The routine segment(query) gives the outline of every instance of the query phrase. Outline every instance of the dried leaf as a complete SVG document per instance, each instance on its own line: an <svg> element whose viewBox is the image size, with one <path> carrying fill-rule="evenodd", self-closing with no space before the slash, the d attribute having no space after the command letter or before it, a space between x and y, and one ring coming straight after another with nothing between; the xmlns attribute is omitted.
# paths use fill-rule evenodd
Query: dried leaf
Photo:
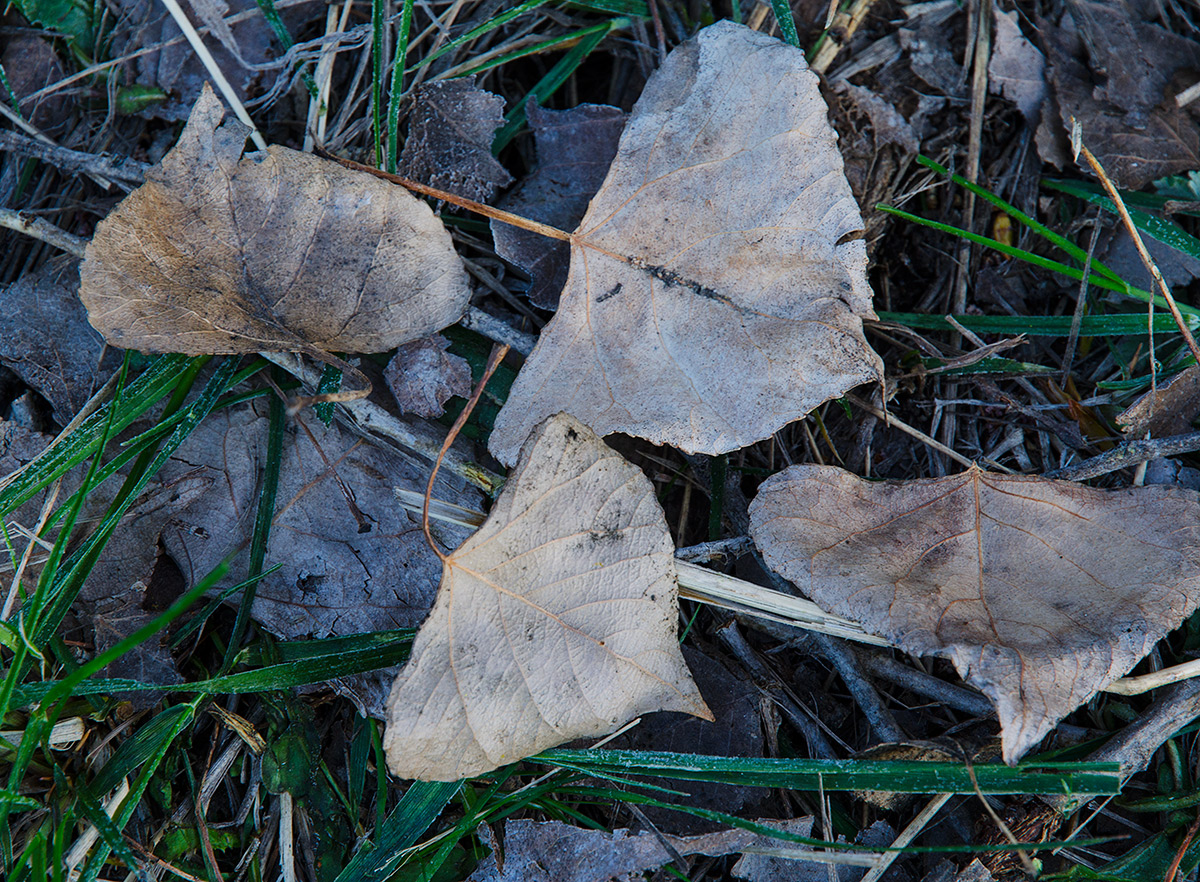
<svg viewBox="0 0 1200 882"><path fill-rule="evenodd" d="M439 562L424 540L419 522L396 504L393 487L423 491L427 479L423 471L333 425L306 420L303 427L293 424L285 436L276 508L266 564L283 563L283 568L259 581L252 615L269 631L284 638L334 635L417 626L431 605L440 572ZM232 566L230 579L241 579L254 521L267 434L266 405L256 401L253 406L213 412L190 437L163 472L169 477L185 472L212 481L213 489L173 518L162 532L163 545L178 564L189 586L194 585L231 551L244 549ZM479 493L440 480L435 494L449 502L476 508L482 504ZM460 528L435 523L437 537L453 548L467 533Z"/></svg>
<svg viewBox="0 0 1200 882"><path fill-rule="evenodd" d="M532 97L527 104L527 115L536 146L538 164L535 171L501 201L500 207L519 215L561 229L575 229L584 217L588 204L603 182L615 154L627 115L619 108L603 105L586 104L562 111L542 109ZM493 221L491 225L497 254L524 269L533 277L527 296L539 308L555 310L566 281L570 257L570 246L509 224Z"/></svg>
<svg viewBox="0 0 1200 882"><path fill-rule="evenodd" d="M1062 152L1062 139L1077 119L1083 130L1083 139L1119 188L1138 189L1160 177L1200 167L1200 132L1190 109L1177 107L1170 84L1174 75L1195 66L1195 44L1158 26L1130 19L1128 5L1077 0L1055 28L1049 21L1038 25L1047 56L1047 77L1058 119L1043 118L1038 134L1038 147L1043 159L1065 168L1070 155ZM1081 28L1073 14L1084 22Z"/></svg>
<svg viewBox="0 0 1200 882"><path fill-rule="evenodd" d="M409 132L398 163L398 171L403 176L478 202L490 202L498 189L512 183L512 177L492 155L491 148L496 129L505 123L502 97L476 87L474 76L439 81L420 87L415 98L409 124Z"/></svg>
<svg viewBox="0 0 1200 882"><path fill-rule="evenodd" d="M32 33L11 33L6 35L4 47L0 52L0 62L8 77L7 85L18 99L21 112L24 118L43 131L52 131L57 135L59 130L67 125L71 101L60 93L42 97L35 104L28 101L25 97L64 78L66 73L50 41ZM10 100L6 91L4 101ZM15 202L5 202L11 206Z"/></svg>
<svg viewBox="0 0 1200 882"><path fill-rule="evenodd" d="M0 360L49 402L60 425L65 425L108 377L119 362L115 352L105 359L105 342L88 323L86 312L78 299L79 277L78 260L52 260L33 273L27 274L0 291Z"/></svg>
<svg viewBox="0 0 1200 882"><path fill-rule="evenodd" d="M574 419L561 414L541 424L523 448L520 462L481 530L445 559L442 580L433 609L416 637L410 660L393 686L384 743L391 771L402 778L452 780L477 775L572 739L609 733L636 715L657 710L679 710L712 719L681 658L676 635L678 612L672 540L649 480Z"/></svg>
<svg viewBox="0 0 1200 882"><path fill-rule="evenodd" d="M123 201L99 226L87 250L80 293L92 323L114 346L191 354L301 351L320 356L320 351L377 352L424 337L459 319L470 295L465 272L445 229L426 204L396 186L344 169L339 164L276 146L238 162L248 130L235 120L220 124L224 114L220 101L206 88L176 147L147 176L147 182Z"/></svg>
<svg viewBox="0 0 1200 882"><path fill-rule="evenodd" d="M1147 391L1115 419L1125 434L1131 437L1144 437L1148 431L1151 437L1160 438L1190 431L1192 422L1200 412L1200 366L1194 364L1174 376L1158 382L1156 389Z"/></svg>
<svg viewBox="0 0 1200 882"><path fill-rule="evenodd" d="M1023 34L1018 23L1017 11L1004 12L995 7L994 12L995 35L993 52L988 64L988 88L994 94L1001 94L1016 105L1028 124L1036 126L1046 88L1044 55Z"/></svg>
<svg viewBox="0 0 1200 882"><path fill-rule="evenodd" d="M450 342L438 334L399 347L385 370L385 380L402 411L427 418L435 418L444 414L446 401L453 396L467 398L471 392L471 372L469 364L464 358L445 352Z"/></svg>
<svg viewBox="0 0 1200 882"><path fill-rule="evenodd" d="M490 448L499 460L510 464L533 426L552 413L568 411L600 433L623 432L693 452L720 453L760 440L832 397L881 376L881 362L862 337L862 317L873 317L864 243L852 237L863 228L816 82L798 49L724 20L675 49L649 82L630 119L608 176L574 237L570 274L560 307L522 370L491 434Z"/></svg>
<svg viewBox="0 0 1200 882"><path fill-rule="evenodd" d="M991 698L1000 715L1004 760L1014 763L1073 709L1126 672L1200 603L1200 495L1163 486L1104 491L1063 481L994 475L974 469L952 477L906 482L870 482L833 467L795 466L767 480L751 506L751 533L770 566L830 611L852 618L911 653L949 656L962 676Z"/></svg>
<svg viewBox="0 0 1200 882"><path fill-rule="evenodd" d="M788 848L792 843L740 829L728 829L696 836L679 837L647 831L634 834L623 828L611 832L580 828L558 821L509 820L505 822L503 860L499 858L498 844L484 825L480 827L481 836L492 852L468 878L468 882L629 882L642 879L645 871L658 869L673 861L673 855L663 844L664 839L677 854L718 856L735 853L751 848ZM783 822L762 819L755 822L806 836L811 832L812 821L812 817ZM825 879L825 868L809 862L787 861L791 867L815 867Z"/></svg>

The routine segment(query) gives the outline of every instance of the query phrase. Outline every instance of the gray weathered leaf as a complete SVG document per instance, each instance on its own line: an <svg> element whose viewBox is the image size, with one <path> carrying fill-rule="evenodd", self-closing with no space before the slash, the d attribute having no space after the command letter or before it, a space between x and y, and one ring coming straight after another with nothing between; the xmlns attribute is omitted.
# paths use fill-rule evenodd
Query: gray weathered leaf
<svg viewBox="0 0 1200 882"><path fill-rule="evenodd" d="M399 346L384 372L385 381L403 412L434 419L445 412L445 403L451 396L468 397L471 392L471 372L469 363L463 358L446 352L450 342L439 334Z"/></svg>
<svg viewBox="0 0 1200 882"><path fill-rule="evenodd" d="M391 771L402 778L452 780L477 775L572 739L609 733L636 715L657 710L677 710L712 719L685 666L677 641L678 605L672 539L649 480L570 416L558 415L540 425L522 450L521 460L483 527L444 561L442 580L434 607L415 639L411 657L392 689L384 743Z"/></svg>
<svg viewBox="0 0 1200 882"><path fill-rule="evenodd" d="M632 115L607 178L573 237L570 275L559 310L521 371L491 436L490 448L500 461L510 464L533 427L550 414L565 410L601 434L624 432L693 452L720 453L760 440L850 387L879 378L883 366L862 335L861 318L873 316L858 209L850 192L815 76L806 69L803 52L731 22L718 22L675 50L650 80Z"/></svg>
<svg viewBox="0 0 1200 882"><path fill-rule="evenodd" d="M458 320L470 295L466 274L445 229L426 204L400 188L345 169L331 161L279 147L238 161L248 131L233 119L221 126L224 110L210 89L205 89L178 143L157 169L98 226L81 271L81 295L92 323L110 343L127 348L200 354L290 351L378 352L424 337Z"/></svg>
<svg viewBox="0 0 1200 882"><path fill-rule="evenodd" d="M498 206L518 215L565 230L575 229L583 218L589 202L603 182L615 154L627 116L620 108L603 105L586 104L560 111L544 109L532 97L527 104L527 115L537 150L537 167L521 184L503 198ZM570 259L570 245L494 219L491 224L497 254L526 270L533 278L528 293L529 300L540 308L555 310L566 281Z"/></svg>
<svg viewBox="0 0 1200 882"><path fill-rule="evenodd" d="M945 478L902 482L870 482L834 467L794 466L767 480L750 508L752 535L770 566L828 610L856 620L912 654L948 656L964 678L985 693L996 705L1002 727L1003 756L1011 764L1033 747L1065 715L1133 667L1165 635L1200 605L1200 494L1163 486L1104 491L1064 481L970 471Z"/></svg>
<svg viewBox="0 0 1200 882"><path fill-rule="evenodd" d="M107 379L120 360L114 352L106 359L104 341L88 323L86 313L79 300L79 266L77 260L52 260L42 267L0 290L0 360L47 400L53 408L55 420L64 425L72 419L79 409Z"/></svg>

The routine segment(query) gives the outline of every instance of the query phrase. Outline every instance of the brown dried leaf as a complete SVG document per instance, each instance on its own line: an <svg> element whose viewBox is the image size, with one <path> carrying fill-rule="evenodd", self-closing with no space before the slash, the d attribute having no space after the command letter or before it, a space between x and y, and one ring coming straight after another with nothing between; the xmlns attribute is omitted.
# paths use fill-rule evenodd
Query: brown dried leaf
<svg viewBox="0 0 1200 882"><path fill-rule="evenodd" d="M471 372L469 364L464 358L445 352L450 342L440 335L434 335L399 347L384 371L385 381L403 412L434 419L444 413L446 401L453 396L467 398L471 392Z"/></svg>
<svg viewBox="0 0 1200 882"><path fill-rule="evenodd" d="M417 626L431 605L440 573L439 562L425 541L418 521L396 504L393 487L423 491L427 477L422 470L334 425L325 427L316 420L303 420L303 426L292 424L285 435L276 507L266 564L282 563L284 567L259 581L252 614L268 631L285 638L335 635ZM163 545L178 564L189 586L194 585L231 551L244 549L232 566L232 580L244 568L258 498L261 464L265 458L268 420L263 402L251 406L214 412L190 436L163 472L169 478L181 473L211 480L213 488L163 528ZM483 503L478 492L440 480L434 494L447 501L476 509ZM435 535L452 548L466 536L463 529L435 523Z"/></svg>
<svg viewBox="0 0 1200 882"><path fill-rule="evenodd" d="M672 540L649 480L570 416L558 415L540 425L523 448L519 463L483 527L446 560L435 606L415 639L411 657L393 687L384 742L391 771L402 778L452 780L477 775L572 739L609 733L634 716L656 710L679 710L712 720L682 660L676 634L678 611Z"/></svg>
<svg viewBox="0 0 1200 882"><path fill-rule="evenodd" d="M403 176L477 202L489 202L497 190L511 183L513 178L491 153L494 132L505 123L502 97L476 87L474 76L439 81L420 87L417 91L409 123L409 133L399 159L398 172Z"/></svg>
<svg viewBox="0 0 1200 882"><path fill-rule="evenodd" d="M402 189L319 158L280 147L239 160L248 130L234 119L220 125L224 114L220 100L206 87L176 147L95 231L81 273L81 295L92 323L110 343L127 348L200 354L270 351L380 352L428 335L458 320L470 296L466 275L447 232L428 206Z"/></svg>
<svg viewBox="0 0 1200 882"><path fill-rule="evenodd" d="M1044 55L1023 34L1018 23L1017 11L1004 12L997 8L994 11L995 34L993 51L988 64L988 88L994 94L1001 94L1016 105L1028 124L1036 126L1046 89Z"/></svg>
<svg viewBox="0 0 1200 882"><path fill-rule="evenodd" d="M53 260L0 291L0 360L47 400L54 410L54 417L62 426L70 421L88 399L107 379L119 362L115 352L105 359L105 342L88 323L86 313L78 298L79 280L78 260Z"/></svg>
<svg viewBox="0 0 1200 882"><path fill-rule="evenodd" d="M1012 763L1034 746L1062 717L1129 670L1167 633L1200 604L1200 495L1163 486L1104 491L1063 481L997 475L976 470L945 478L904 482L870 482L833 467L795 466L767 480L751 506L751 533L770 566L830 611L852 618L911 653L949 656L962 676L994 701L1001 721L1004 760Z"/></svg>
<svg viewBox="0 0 1200 882"><path fill-rule="evenodd" d="M500 207L524 217L562 229L573 229L579 225L592 198L603 182L615 154L626 119L625 111L611 106L586 104L562 111L542 109L532 97L527 104L527 115L537 150L538 164L534 172L500 202ZM524 269L533 277L528 293L529 300L540 308L555 310L566 281L570 257L570 245L494 219L491 226L497 254Z"/></svg>
<svg viewBox="0 0 1200 882"><path fill-rule="evenodd" d="M1157 383L1157 388L1146 392L1115 419L1125 434L1132 437L1143 437L1148 432L1155 438L1190 432L1192 422L1200 412L1200 365L1193 364L1174 376Z"/></svg>
<svg viewBox="0 0 1200 882"><path fill-rule="evenodd" d="M863 228L816 82L799 51L767 36L723 20L675 49L649 82L632 115L607 178L573 239L571 267L561 306L520 373L488 443L498 459L509 464L534 425L559 410L571 413L600 433L623 432L692 452L721 453L758 441L855 385L881 378L882 364L862 335L862 317L873 317L863 241L851 238Z"/></svg>

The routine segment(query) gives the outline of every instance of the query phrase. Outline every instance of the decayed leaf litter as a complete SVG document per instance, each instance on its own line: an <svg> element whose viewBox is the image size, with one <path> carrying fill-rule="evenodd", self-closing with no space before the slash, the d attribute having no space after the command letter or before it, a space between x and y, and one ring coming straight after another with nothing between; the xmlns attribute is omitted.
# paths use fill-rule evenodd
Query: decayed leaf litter
<svg viewBox="0 0 1200 882"><path fill-rule="evenodd" d="M654 178L655 184L664 179L670 179L671 174L680 167L688 168L688 161L695 162L696 156L690 156L681 161L679 157L664 156L667 151L660 151L654 144L661 133L662 128L674 126L680 130L687 127L690 132L692 126L684 126L680 120L689 120L689 114L695 115L698 111L684 102L684 111L672 116L673 110L679 100L678 90L699 84L707 87L708 92L712 91L708 71L703 62L707 60L712 64L725 64L728 59L722 57L721 50L715 48L719 40L727 35L730 40L749 40L755 47L755 52L769 53L779 53L782 48L780 44L731 25L723 24L703 32L694 43L685 44L684 52L676 55L677 61L675 66L666 65L659 79L661 93L655 90L655 79L649 84L646 95L640 104L623 139L624 158L619 155L608 177L610 184L605 187L594 201L590 215L608 218L619 216L624 209L623 203L635 203L638 197L642 196L641 187L651 178L649 173L643 173L642 184L630 189L627 181L620 181L620 170L627 170L631 163L637 164L629 157L636 157L643 161L649 156L653 161L665 163L665 178ZM631 260L624 258L624 253L606 248L604 236L595 233L596 229L604 227L604 223L589 223L587 216L580 227L581 233L576 234L575 252L571 259L577 258L584 269L576 273L575 278L583 278L582 295L576 293L575 300L588 318L592 318L596 300L603 302L612 297L605 295L619 296L624 287L624 282L614 282L612 288L608 288L599 295L592 296L599 287L595 276L602 275L598 268L594 275L589 264L609 262L604 266L604 272L614 272L614 278L623 278L636 288L639 284L649 292L650 296L642 300L654 300L656 294L670 296L673 290L680 300L688 299L702 301L701 308L715 309L714 317L709 317L715 327L721 323L720 317L738 316L744 333L746 329L744 320L747 309L736 305L731 298L721 294L720 290L684 274L676 268L682 264L665 260L663 264L651 262L659 258L639 256ZM841 271L851 278L843 277L840 286L851 290L855 290L858 281L859 307L863 306L863 289L866 285L862 271L865 258L859 259L859 248L844 246L853 246L856 240L839 243L840 235L827 242L826 247L833 247L835 253L841 248L839 256ZM865 345L859 323L856 328L857 317L843 312L838 312L835 319L839 322L850 322L851 332L841 330L854 341L852 348L859 347L859 352L850 353L860 359L857 368L851 368L852 385L866 379L878 378L877 358ZM713 433L709 426L703 425L705 420L692 418L688 427L691 432L690 441L678 443L688 450L688 444L715 444L715 449L721 449L732 442L716 433L716 439L713 443ZM847 217L845 207L845 193L840 192L838 187L834 187L835 203L842 218L842 226L855 226L852 222L857 215L857 211L851 211L852 216ZM215 136L216 121L220 121L220 115L211 108L204 108L208 117L204 123L208 136L220 142L221 138ZM1009 758L1014 758L1036 739L1016 734L1014 744L1021 745L1019 749L1015 747L1007 751ZM236 132L230 128L223 154L227 157L233 156L232 143L236 138ZM1004 702L1008 696L1001 689L992 690L992 696L1002 705L1002 717ZM834 391L833 396L845 390L847 372L843 369L836 382L841 384L838 391ZM763 144L775 137L785 136L792 130L784 130L784 132L775 131L767 133L763 138ZM252 321L247 325L255 328L265 325L277 324L274 316L268 316L265 323ZM719 241L729 235L724 229L709 230L714 240ZM290 331L281 332L272 327L272 336L294 343L289 337ZM1014 720L1029 713L1028 707L1009 713L1009 718ZM238 346L255 349L260 348L258 340L238 342ZM779 334L778 325L774 329L768 323L776 317L768 317L767 337L773 339L772 334ZM716 396L716 406L712 408L712 413L718 412L727 402ZM565 301L559 318L570 313L571 300ZM727 278L731 271L726 268L718 268L717 278ZM514 402L521 402L521 396L515 391L510 400L509 408L514 408ZM1067 713L1056 706L1048 715L1056 715L1055 719L1061 718L1062 713ZM554 324L546 332L544 340L553 340ZM719 155L722 151L718 143L715 152L717 162L728 159ZM596 420L593 415L592 422L599 421L602 428L606 431L612 429L602 420ZM536 351L529 365L539 364L539 356ZM594 343L594 351L599 354L602 348L601 343ZM320 338L319 342L326 346L330 344L329 338ZM661 226L655 231L665 235L668 229ZM618 257L610 257L610 254L598 252L598 247L610 252ZM711 109L705 104L701 103L701 108L705 114ZM868 299L863 314L871 314ZM834 312L846 306L839 300ZM682 248L683 253L693 250L689 244ZM784 323L796 323L797 319L787 318ZM769 418L774 422L779 420L779 416L774 414ZM646 122L639 122L644 119L654 119L653 125ZM591 367L586 365L581 372L587 374ZM702 269L708 269L702 260L698 265ZM740 136L744 136L745 132L732 128ZM651 380L642 380L652 386L657 385ZM616 248L624 244L618 237ZM618 190L617 194L608 193L604 190ZM659 342L666 342L666 337L659 336ZM638 217L638 223L646 221L645 217ZM654 133L652 138L645 131L637 131L641 129ZM617 203L621 208L612 209L613 203ZM828 211L821 222L828 221ZM681 200L685 205L689 203L689 198ZM726 277L720 275L721 269L726 271ZM530 372L528 368L521 376L527 376ZM733 419L723 421L732 426ZM228 339L227 328L217 328L225 332ZM616 326L619 331L623 324L618 322ZM822 105L821 121L823 125L823 104ZM866 299L869 298L869 287L866 291ZM852 374L853 370L860 370L859 374ZM659 329L655 327L655 334L660 334ZM641 202L651 202L643 197ZM662 241L661 235L654 241ZM637 364L633 373L639 367L645 367ZM661 377L661 373L657 373L652 376ZM1111 679L1121 674L1112 674ZM695 95L696 89L688 94ZM245 334L239 327L239 334ZM833 139L828 139L830 147ZM833 175L840 180L841 175ZM240 155L240 143L237 149ZM679 430L667 430L668 433ZM576 403L573 397L571 403ZM836 164L840 167L840 160ZM683 235L695 235L689 233Z"/></svg>

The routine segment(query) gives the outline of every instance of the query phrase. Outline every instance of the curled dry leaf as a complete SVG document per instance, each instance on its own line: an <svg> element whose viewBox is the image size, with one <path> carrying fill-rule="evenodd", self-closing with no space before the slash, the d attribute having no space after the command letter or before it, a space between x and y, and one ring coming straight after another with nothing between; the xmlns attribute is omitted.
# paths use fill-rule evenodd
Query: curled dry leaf
<svg viewBox="0 0 1200 882"><path fill-rule="evenodd" d="M863 223L846 180L824 102L799 50L739 25L721 21L674 50L650 81L634 109L609 174L572 239L571 267L560 307L520 374L491 436L490 448L500 461L511 464L532 427L551 414L566 410L601 434L621 431L693 452L721 453L758 441L849 388L881 377L881 362L862 337L862 317L873 317L864 243L855 237Z"/></svg>
<svg viewBox="0 0 1200 882"><path fill-rule="evenodd" d="M378 352L428 335L458 320L470 296L466 274L445 229L426 204L399 188L347 170L336 163L280 147L239 161L248 130L234 119L221 124L224 113L218 98L206 87L176 147L98 227L86 253L80 293L92 323L110 343L127 348L200 354L297 351L328 359L327 351Z"/></svg>
<svg viewBox="0 0 1200 882"><path fill-rule="evenodd" d="M444 561L442 580L434 606L414 641L411 658L393 687L384 742L390 770L402 778L452 780L477 775L572 739L609 733L638 714L659 710L677 710L712 719L686 668L677 643L677 598L672 539L649 480L580 423L563 414L541 423L522 450L521 459L484 526Z"/></svg>
<svg viewBox="0 0 1200 882"><path fill-rule="evenodd" d="M450 342L439 334L399 346L384 372L385 381L403 412L427 418L437 418L445 412L445 403L452 396L467 398L471 393L471 365L464 359L447 351Z"/></svg>
<svg viewBox="0 0 1200 882"><path fill-rule="evenodd" d="M585 104L561 111L543 109L531 97L527 103L527 116L536 146L537 168L499 203L501 208L530 219L562 229L574 229L585 215L589 203L603 182L615 154L627 116L620 108L604 105ZM491 227L497 253L505 259L525 269L532 279L528 293L531 302L543 309L556 309L567 278L571 250L569 243L549 240L534 232L493 219Z"/></svg>
<svg viewBox="0 0 1200 882"><path fill-rule="evenodd" d="M1000 716L1004 760L1013 763L1035 745L1061 718L1127 671L1200 604L1200 494L1175 488L1147 487L1108 492L1064 481L995 475L975 469L945 478L904 482L870 482L833 467L795 466L767 480L750 508L752 535L770 565L825 608L854 619L910 653L950 657L961 675L991 698Z"/></svg>

